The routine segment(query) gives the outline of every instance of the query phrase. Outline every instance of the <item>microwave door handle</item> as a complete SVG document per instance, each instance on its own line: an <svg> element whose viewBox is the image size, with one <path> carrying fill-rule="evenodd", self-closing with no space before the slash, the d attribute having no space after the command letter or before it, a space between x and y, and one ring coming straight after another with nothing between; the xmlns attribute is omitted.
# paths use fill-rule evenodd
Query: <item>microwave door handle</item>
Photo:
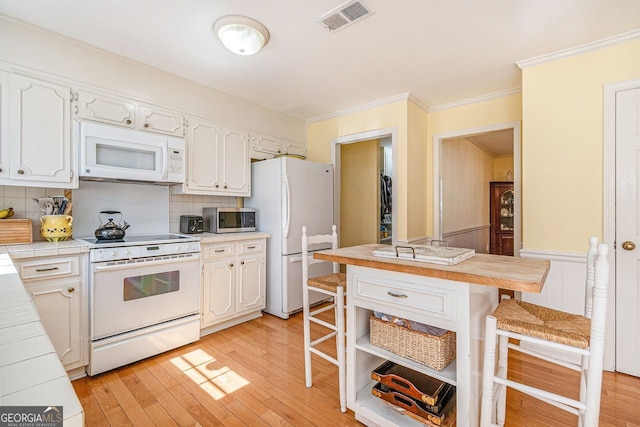
<svg viewBox="0 0 640 427"><path fill-rule="evenodd" d="M286 194L285 198L286 204L286 220L285 225L283 231L282 229L283 238L288 238L290 231L290 215L291 207L289 177L286 173L283 176L283 189Z"/></svg>
<svg viewBox="0 0 640 427"><path fill-rule="evenodd" d="M161 175L163 181L168 180L168 166L169 162L168 157L168 144L166 143L162 144L161 148L162 152L162 171Z"/></svg>

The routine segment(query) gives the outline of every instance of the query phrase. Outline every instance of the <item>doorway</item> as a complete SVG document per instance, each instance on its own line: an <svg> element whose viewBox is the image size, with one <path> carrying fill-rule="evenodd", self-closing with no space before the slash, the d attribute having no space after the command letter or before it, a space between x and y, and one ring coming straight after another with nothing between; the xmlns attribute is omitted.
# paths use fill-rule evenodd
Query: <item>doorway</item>
<svg viewBox="0 0 640 427"><path fill-rule="evenodd" d="M489 252L488 241L489 205L489 185L479 181L495 178L496 181L513 181L513 237L514 255L517 256L522 246L521 227L521 154L520 145L521 138L520 121L434 134L433 139L434 158L433 162L434 178L434 236L438 239L450 241L452 246L459 245L466 247L470 245L479 252ZM445 191L450 192L451 181L444 182L443 180L458 175L463 168L465 173L469 172L468 165L463 164L451 165L444 163L451 160L442 157L449 147L444 147L448 142L455 141L464 150L463 144L474 144L476 152L494 152L484 160L485 166L480 166L473 176L464 178L468 181L462 191L458 188L457 193L471 192L477 200L475 212L466 212L472 215L484 215L484 221L481 217L464 220L477 222L472 226L458 226L455 222L460 220L450 213L461 212L468 208L469 197L448 200ZM497 166L502 158L508 158L508 166ZM499 142L500 147L491 147L491 140ZM468 186L483 186L474 189ZM498 175L494 175L494 170L498 170ZM479 158L482 154L473 154ZM446 232L448 239L443 239ZM479 179L480 174L485 178Z"/></svg>
<svg viewBox="0 0 640 427"><path fill-rule="evenodd" d="M385 146L390 154L390 164L387 170L391 172L391 182L396 182L397 168L394 166L397 160L396 128L392 127L338 137L332 141L331 156L334 167L334 220L338 228L341 246L350 246L355 244L379 242L381 234L380 225L380 169ZM390 235L392 244L396 242L397 230L397 198L391 197L391 204ZM343 173L350 174L360 168L364 168L368 170L366 181L362 178L352 179L343 179ZM356 200L364 194L370 195L366 205ZM361 185L367 185L364 193ZM366 224L361 220L368 217ZM343 163L348 166L343 170ZM345 184L344 189L341 182Z"/></svg>

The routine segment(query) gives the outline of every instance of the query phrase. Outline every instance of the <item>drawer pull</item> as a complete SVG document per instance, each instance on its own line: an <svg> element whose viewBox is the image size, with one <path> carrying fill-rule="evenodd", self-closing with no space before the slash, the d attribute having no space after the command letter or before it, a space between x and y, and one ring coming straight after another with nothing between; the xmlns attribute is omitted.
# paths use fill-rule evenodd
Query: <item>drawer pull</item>
<svg viewBox="0 0 640 427"><path fill-rule="evenodd" d="M254 249L257 247L254 245L252 246L248 246L247 249Z"/></svg>
<svg viewBox="0 0 640 427"><path fill-rule="evenodd" d="M386 293L390 296L397 298L407 298L407 295L395 293L390 291L389 291Z"/></svg>
<svg viewBox="0 0 640 427"><path fill-rule="evenodd" d="M68 292L71 293L73 293L75 290L75 288L71 287L69 289L68 287Z"/></svg>
<svg viewBox="0 0 640 427"><path fill-rule="evenodd" d="M60 269L57 267L50 267L48 268L43 268L37 269L34 271L38 272L42 272L53 271Z"/></svg>
<svg viewBox="0 0 640 427"><path fill-rule="evenodd" d="M218 249L213 252L220 253L225 252L225 249Z"/></svg>

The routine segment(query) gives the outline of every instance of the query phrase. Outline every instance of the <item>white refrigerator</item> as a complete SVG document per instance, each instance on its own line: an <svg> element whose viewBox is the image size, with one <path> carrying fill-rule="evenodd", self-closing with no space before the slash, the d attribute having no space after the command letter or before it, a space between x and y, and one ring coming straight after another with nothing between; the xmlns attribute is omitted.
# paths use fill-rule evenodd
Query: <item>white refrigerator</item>
<svg viewBox="0 0 640 427"><path fill-rule="evenodd" d="M270 233L267 252L266 307L264 311L287 320L291 314L302 309L302 284L301 245L302 227L307 226L307 235L330 234L333 223L333 165L308 161L290 157L281 157L252 163L252 196L244 200L244 207L256 208L256 226L258 231ZM309 277L332 273L331 263L310 264ZM311 297L311 303L321 301L326 295L315 293ZM310 252L330 248L330 245L309 247Z"/></svg>

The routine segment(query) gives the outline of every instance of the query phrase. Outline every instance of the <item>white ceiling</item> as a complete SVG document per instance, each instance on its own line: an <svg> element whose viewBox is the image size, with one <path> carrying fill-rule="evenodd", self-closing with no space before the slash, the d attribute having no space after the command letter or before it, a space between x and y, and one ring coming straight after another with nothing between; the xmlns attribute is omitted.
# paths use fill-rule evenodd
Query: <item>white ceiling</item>
<svg viewBox="0 0 640 427"><path fill-rule="evenodd" d="M0 0L0 12L184 77L294 117L309 119L408 93L429 107L519 88L522 74L514 62L579 46L640 28L640 5L637 0L399 0L361 0L374 13L349 27L330 34L313 20L341 4L341 0ZM231 14L251 16L270 30L271 40L259 54L249 57L237 56L227 52L213 35L212 25L217 18Z"/></svg>

